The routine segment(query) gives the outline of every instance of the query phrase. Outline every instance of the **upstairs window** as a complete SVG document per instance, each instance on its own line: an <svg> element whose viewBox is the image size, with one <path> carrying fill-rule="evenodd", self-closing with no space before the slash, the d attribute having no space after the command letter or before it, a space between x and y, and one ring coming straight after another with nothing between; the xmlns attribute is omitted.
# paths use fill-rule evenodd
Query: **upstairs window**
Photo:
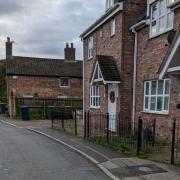
<svg viewBox="0 0 180 180"><path fill-rule="evenodd" d="M151 5L151 9L150 26L150 37L152 37L160 34L170 30L173 28L173 11L172 13L169 7L168 9L169 1L170 0L161 0L157 1Z"/></svg>
<svg viewBox="0 0 180 180"><path fill-rule="evenodd" d="M60 78L60 87L69 87L70 86L70 82L69 78Z"/></svg>
<svg viewBox="0 0 180 180"><path fill-rule="evenodd" d="M88 59L91 59L93 56L93 36L91 36L88 40Z"/></svg>
<svg viewBox="0 0 180 180"><path fill-rule="evenodd" d="M115 19L111 21L111 36L114 36L115 34L116 28L116 24Z"/></svg>
<svg viewBox="0 0 180 180"><path fill-rule="evenodd" d="M144 85L144 110L145 112L154 113L164 114L168 114L169 110L169 106L170 92L170 80L166 79L164 80L160 80L146 81Z"/></svg>

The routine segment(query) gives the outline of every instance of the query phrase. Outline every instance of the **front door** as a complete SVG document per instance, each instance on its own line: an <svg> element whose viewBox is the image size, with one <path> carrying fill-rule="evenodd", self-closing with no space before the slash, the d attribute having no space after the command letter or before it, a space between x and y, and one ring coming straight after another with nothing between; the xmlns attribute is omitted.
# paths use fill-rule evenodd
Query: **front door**
<svg viewBox="0 0 180 180"><path fill-rule="evenodd" d="M114 131L112 132L116 132L117 119L116 115L117 116L116 112L117 106L117 101L118 93L119 89L118 84L109 84L108 87L108 105L109 121L109 130Z"/></svg>

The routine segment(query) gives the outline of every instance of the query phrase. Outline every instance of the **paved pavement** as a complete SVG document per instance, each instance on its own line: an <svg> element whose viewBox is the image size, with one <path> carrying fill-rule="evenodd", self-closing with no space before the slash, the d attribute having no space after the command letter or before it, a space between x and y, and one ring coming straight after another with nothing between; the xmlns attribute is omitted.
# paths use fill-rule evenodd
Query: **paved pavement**
<svg viewBox="0 0 180 180"><path fill-rule="evenodd" d="M25 121L24 126L21 122L21 126L28 128L40 134L56 141L75 151L80 154L84 157L90 160L98 167L102 170L113 179L119 180L117 179L134 180L138 179L153 180L180 180L180 169L172 166L168 166L163 164L155 163L147 160L143 160L136 158L128 158L120 153L111 150L98 145L93 144L88 141L68 135L52 129L50 127L44 126L42 121L42 126L36 126L36 122L29 122L29 127ZM16 122L8 119L5 121L11 123L18 125Z"/></svg>

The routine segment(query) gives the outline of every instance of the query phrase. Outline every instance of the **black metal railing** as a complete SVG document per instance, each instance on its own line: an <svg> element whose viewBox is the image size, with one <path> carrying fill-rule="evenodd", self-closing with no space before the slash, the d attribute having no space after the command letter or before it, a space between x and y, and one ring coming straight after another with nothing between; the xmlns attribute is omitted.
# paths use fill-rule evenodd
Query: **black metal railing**
<svg viewBox="0 0 180 180"><path fill-rule="evenodd" d="M51 108L51 113L50 115L52 124L52 128L57 128L59 129L75 135L83 136L83 125L82 121L83 119L83 115L82 110L78 110L70 108L53 108L52 110Z"/></svg>
<svg viewBox="0 0 180 180"><path fill-rule="evenodd" d="M118 148L119 147L123 147L123 148L136 151L138 155L139 154L141 150L142 151L147 149L153 147L155 143L155 135L156 119L143 119L140 117L135 121L134 126L132 129L131 119L127 117L123 118L120 114L102 113L96 113L88 111L87 113L86 111L84 116L85 118L84 137L88 139L92 139L93 141L97 141L101 142L101 141L107 144L112 144Z"/></svg>

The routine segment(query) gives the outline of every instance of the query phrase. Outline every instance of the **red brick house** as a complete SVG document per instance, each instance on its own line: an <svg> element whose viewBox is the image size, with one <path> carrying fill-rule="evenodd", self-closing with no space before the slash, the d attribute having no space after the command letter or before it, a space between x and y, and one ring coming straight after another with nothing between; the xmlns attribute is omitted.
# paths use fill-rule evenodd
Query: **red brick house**
<svg viewBox="0 0 180 180"><path fill-rule="evenodd" d="M107 113L108 112L111 114L120 114L121 118L131 118L131 113L133 97L132 98L133 69L134 37L133 33L129 30L130 22L137 16L143 13L146 8L146 1L138 0L134 1L130 0L107 0L105 13L94 23L87 29L82 33L81 37L83 41L84 45L84 108L86 111ZM115 131L118 120L110 116L110 125L112 130Z"/></svg>
<svg viewBox="0 0 180 180"><path fill-rule="evenodd" d="M73 43L71 43L71 47L67 44L64 50L65 54L65 59L50 59L42 58L26 57L12 56L12 43L8 37L6 44L6 63L7 85L7 91L8 101L9 113L11 117L16 115L15 100L16 97L20 97L31 98L35 97L42 98L82 98L82 61L75 60L75 48L73 47Z"/></svg>
<svg viewBox="0 0 180 180"><path fill-rule="evenodd" d="M171 138L171 132L169 128L173 118L176 118L178 126L180 125L180 110L176 108L180 102L180 0L147 0L147 7L146 16L137 21L131 28L132 31L135 35L134 57L133 94L133 108L132 121L135 122L135 117L140 115L145 118L157 118L157 133L160 137L167 138Z"/></svg>

